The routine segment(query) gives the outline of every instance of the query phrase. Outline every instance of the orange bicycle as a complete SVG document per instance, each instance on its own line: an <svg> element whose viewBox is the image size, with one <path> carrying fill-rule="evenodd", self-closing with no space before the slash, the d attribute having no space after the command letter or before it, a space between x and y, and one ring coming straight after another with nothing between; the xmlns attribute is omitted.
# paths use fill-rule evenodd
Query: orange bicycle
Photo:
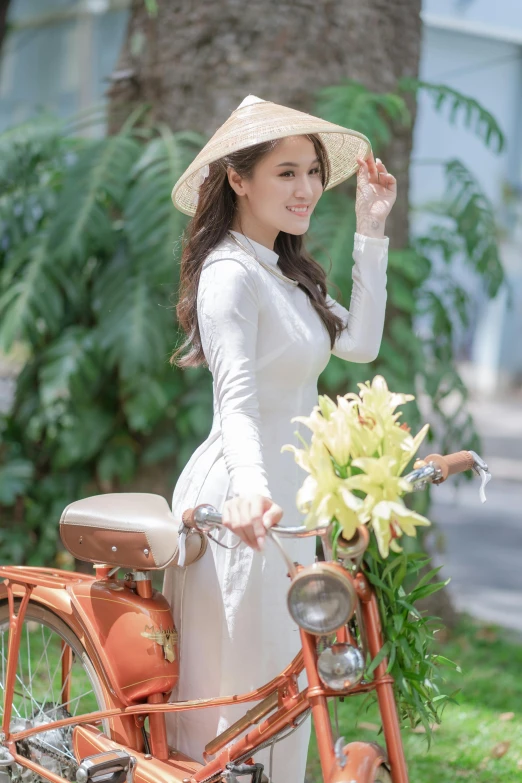
<svg viewBox="0 0 522 783"><path fill-rule="evenodd" d="M248 777L255 783L266 780L262 765L254 762L256 752L286 737L311 713L317 737L323 779L327 783L409 783L392 683L385 658L365 679L366 656L376 657L384 643L376 597L360 566L369 540L369 530L362 525L350 541L340 539L333 560L331 526L319 529L274 527L269 534L284 555L291 582L287 597L289 611L300 630L302 650L280 675L256 691L222 698L177 702L168 701L178 678L177 637L167 599L152 587L150 572L177 563L191 564L205 551L207 533L221 524L221 516L210 506L202 505L186 511L177 536L174 532L176 522L165 499L154 494L103 494L68 505L61 519L61 537L67 549L79 559L94 563L95 575L28 567L0 567L0 643L3 710L0 750L0 783L29 783L41 779L57 783L76 780L80 783L210 783ZM200 764L167 744L165 713L249 702L256 704L220 736L210 737ZM387 750L373 743L346 742L333 734L327 700L372 691L376 691ZM486 464L471 451L446 456L430 455L406 477L416 487L443 481L451 474L473 469L482 476L483 488L489 477ZM289 561L281 541L283 537L321 535L326 560L304 568ZM296 678L305 669L308 686L300 692ZM118 579L120 567L130 571Z"/></svg>

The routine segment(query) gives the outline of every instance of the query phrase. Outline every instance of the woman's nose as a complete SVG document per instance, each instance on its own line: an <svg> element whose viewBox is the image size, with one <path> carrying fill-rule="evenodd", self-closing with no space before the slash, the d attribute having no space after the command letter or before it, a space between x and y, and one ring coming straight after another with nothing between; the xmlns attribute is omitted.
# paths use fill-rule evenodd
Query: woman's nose
<svg viewBox="0 0 522 783"><path fill-rule="evenodd" d="M313 195L313 190L307 174L304 177L296 179L295 187L294 192L295 197L312 199Z"/></svg>

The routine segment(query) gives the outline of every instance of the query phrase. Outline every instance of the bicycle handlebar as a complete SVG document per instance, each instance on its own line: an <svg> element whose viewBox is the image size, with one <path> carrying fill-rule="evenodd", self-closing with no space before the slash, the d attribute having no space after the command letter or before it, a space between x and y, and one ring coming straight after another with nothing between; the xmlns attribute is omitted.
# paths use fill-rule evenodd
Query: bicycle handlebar
<svg viewBox="0 0 522 783"><path fill-rule="evenodd" d="M222 514L211 506L206 504L202 504L192 509L188 509L182 513L182 520L186 527L198 529L201 532L208 532L216 527L224 527L222 519ZM269 528L267 532L272 532L287 538L293 537L302 538L325 534L328 527L309 529L305 526L289 527L284 527L276 525Z"/></svg>
<svg viewBox="0 0 522 783"><path fill-rule="evenodd" d="M428 482L438 484L442 483L451 475L455 475L472 469L482 480L480 491L480 496L483 503L486 499L484 489L491 477L486 463L474 452L470 450L452 453L447 455L433 454L415 463L414 470L407 474L404 478L412 484L414 489L422 489ZM207 504L202 504L195 508L184 511L182 515L183 524L188 528L192 528L208 534L213 528L224 527L222 516L215 508ZM288 527L275 525L268 529L267 533L274 533L282 537L291 538L301 538L319 535L325 535L330 526L309 529L304 526Z"/></svg>
<svg viewBox="0 0 522 783"><path fill-rule="evenodd" d="M423 459L416 462L413 471L404 478L412 484L414 488L422 489L427 481L437 484L441 484L451 475L455 475L472 469L481 479L480 498L483 503L486 499L485 487L492 477L489 471L488 466L481 457L471 450L452 453L448 455L432 454Z"/></svg>

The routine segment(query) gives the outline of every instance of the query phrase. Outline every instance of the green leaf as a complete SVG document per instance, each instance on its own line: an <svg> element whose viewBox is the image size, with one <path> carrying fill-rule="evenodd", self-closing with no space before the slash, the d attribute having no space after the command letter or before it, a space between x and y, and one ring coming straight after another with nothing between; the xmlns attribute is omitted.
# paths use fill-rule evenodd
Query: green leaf
<svg viewBox="0 0 522 783"><path fill-rule="evenodd" d="M156 17L158 13L158 9L157 0L144 0L145 4L148 13L152 18Z"/></svg>
<svg viewBox="0 0 522 783"><path fill-rule="evenodd" d="M391 644L390 649L387 668L386 667L386 672L389 673L391 672L394 666L396 658L397 653L397 649L396 644Z"/></svg>
<svg viewBox="0 0 522 783"><path fill-rule="evenodd" d="M418 601L431 595L440 590L448 584L450 580L449 579L443 582L436 582L413 590L410 595L410 600L412 603Z"/></svg>
<svg viewBox="0 0 522 783"><path fill-rule="evenodd" d="M439 654L432 656L436 662L460 672L462 671L460 666L454 662L447 658Z"/></svg>
<svg viewBox="0 0 522 783"><path fill-rule="evenodd" d="M0 290L0 347L8 353L16 339L23 339L36 345L41 342L43 334L55 335L58 330L64 311L64 301L62 284L62 276L67 273L55 263L45 236L36 236L25 241L20 248L24 256L24 262L19 274L8 280L8 285Z"/></svg>
<svg viewBox="0 0 522 783"><path fill-rule="evenodd" d="M409 127L411 123L411 115L402 96L394 93L374 93L356 81L347 81L341 84L321 89L318 94L316 102L316 111L318 115L336 124L352 128L361 132L369 138L374 148L379 149L389 144L394 127Z"/></svg>
<svg viewBox="0 0 522 783"><path fill-rule="evenodd" d="M96 281L94 304L99 324L99 342L107 350L110 362L117 367L123 380L130 380L140 373L153 373L168 362L169 355L174 342L174 330L171 318L159 294L152 286L146 268L137 269L134 273L130 268L125 246L120 246L117 253L108 266Z"/></svg>
<svg viewBox="0 0 522 783"><path fill-rule="evenodd" d="M24 459L13 459L4 464L0 464L0 504L8 506L13 504L18 496L24 495L31 483L34 475L34 467L32 463Z"/></svg>
<svg viewBox="0 0 522 783"><path fill-rule="evenodd" d="M410 285L398 276L396 276L393 281L393 285L390 286L389 299L391 305L407 313L411 314L416 313L417 305L415 294Z"/></svg>
<svg viewBox="0 0 522 783"><path fill-rule="evenodd" d="M387 656L391 647L391 643L387 640L366 669L365 674L368 678L379 665Z"/></svg>
<svg viewBox="0 0 522 783"><path fill-rule="evenodd" d="M133 477L136 467L136 459L137 443L123 431L114 436L105 446L97 463L97 473L100 480L106 482L110 482L117 479L127 484Z"/></svg>
<svg viewBox="0 0 522 783"><path fill-rule="evenodd" d="M0 135L0 193L15 192L22 186L26 186L37 181L42 168L50 163L54 159L63 143L62 138L63 124L60 119L44 113L12 128L4 130Z"/></svg>
<svg viewBox="0 0 522 783"><path fill-rule="evenodd" d="M50 406L60 399L88 400L97 392L102 375L102 363L103 357L95 335L92 330L79 326L71 326L63 332L49 348L44 353L42 358L43 362L39 374L41 399L44 406Z"/></svg>
<svg viewBox="0 0 522 783"><path fill-rule="evenodd" d="M343 284L347 295L351 288L351 272L353 263L352 256L355 226L354 201L352 197L341 190L337 192L333 190L325 192L318 203L313 215L308 245L311 254L320 261L328 272L333 269L332 277L337 284ZM332 295L335 300L339 297L339 293L333 290Z"/></svg>
<svg viewBox="0 0 522 783"><path fill-rule="evenodd" d="M58 446L53 462L56 468L67 468L84 463L96 455L102 448L108 439L114 425L113 417L109 412L93 406L78 409L69 419L66 426L60 431Z"/></svg>
<svg viewBox="0 0 522 783"><path fill-rule="evenodd" d="M411 283L418 285L424 282L429 277L432 266L431 262L424 256L419 254L415 248L409 248L400 250L389 250L389 256L388 267L390 271L398 272L403 276Z"/></svg>
<svg viewBox="0 0 522 783"><path fill-rule="evenodd" d="M393 577L392 585L394 590L398 590L403 584L407 571L407 555L403 555L399 557L399 561L400 565Z"/></svg>
<svg viewBox="0 0 522 783"><path fill-rule="evenodd" d="M432 569L425 573L415 586L415 590L427 584L442 570L443 566L439 566Z"/></svg>
<svg viewBox="0 0 522 783"><path fill-rule="evenodd" d="M78 154L78 161L66 174L63 188L57 206L55 219L52 225L50 244L58 256L81 256L102 248L106 249L114 243L115 238L113 233L110 206L121 206L126 192L128 173L132 168L140 152L140 147L137 141L125 135L116 135L104 139L86 142Z"/></svg>
<svg viewBox="0 0 522 783"><path fill-rule="evenodd" d="M484 142L485 146L494 151L498 154L503 151L505 144L505 137L500 127L492 114L485 109L477 100L458 91L448 85L432 83L408 77L404 77L398 82L399 90L406 92L423 92L431 98L435 110L440 113L449 108L448 117L451 124L455 125L458 118L462 119L465 127L473 132Z"/></svg>
<svg viewBox="0 0 522 783"><path fill-rule="evenodd" d="M150 432L153 427L164 416L170 400L165 388L158 380L145 376L137 376L129 381L124 387L123 409L128 420L130 428L137 432Z"/></svg>
<svg viewBox="0 0 522 783"><path fill-rule="evenodd" d="M173 290L177 287L181 237L187 220L183 214L173 206L170 195L173 186L207 140L198 134L186 132L172 133L168 127L162 124L158 128L160 136L147 144L130 173L130 188L125 204L123 229L137 265L146 267L149 280L167 285Z"/></svg>
<svg viewBox="0 0 522 783"><path fill-rule="evenodd" d="M492 205L474 176L460 160L452 159L445 164L446 182L446 191L442 201L438 204L427 205L426 209L434 214L443 215L454 222L454 231L462 241L461 248L464 252L466 261L483 280L489 296L494 297L505 278L498 248L498 234ZM424 252L428 248L424 243Z"/></svg>
<svg viewBox="0 0 522 783"><path fill-rule="evenodd" d="M393 597L394 594L391 588L386 585L381 578L374 573L368 571L367 576L368 580L375 586L379 587L384 593L391 597Z"/></svg>

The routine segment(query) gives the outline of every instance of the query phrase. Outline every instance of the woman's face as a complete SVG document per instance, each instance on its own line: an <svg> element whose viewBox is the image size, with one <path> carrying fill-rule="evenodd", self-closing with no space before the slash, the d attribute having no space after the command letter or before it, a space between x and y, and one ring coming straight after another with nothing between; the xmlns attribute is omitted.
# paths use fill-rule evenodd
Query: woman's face
<svg viewBox="0 0 522 783"><path fill-rule="evenodd" d="M304 234L308 229L311 215L323 191L320 164L312 141L305 136L291 136L280 140L277 145L256 164L252 177L248 180L240 177L233 170L229 168L229 181L238 196L239 212L239 222L244 232L252 238L265 237L263 243L273 242L280 231L296 235Z"/></svg>

